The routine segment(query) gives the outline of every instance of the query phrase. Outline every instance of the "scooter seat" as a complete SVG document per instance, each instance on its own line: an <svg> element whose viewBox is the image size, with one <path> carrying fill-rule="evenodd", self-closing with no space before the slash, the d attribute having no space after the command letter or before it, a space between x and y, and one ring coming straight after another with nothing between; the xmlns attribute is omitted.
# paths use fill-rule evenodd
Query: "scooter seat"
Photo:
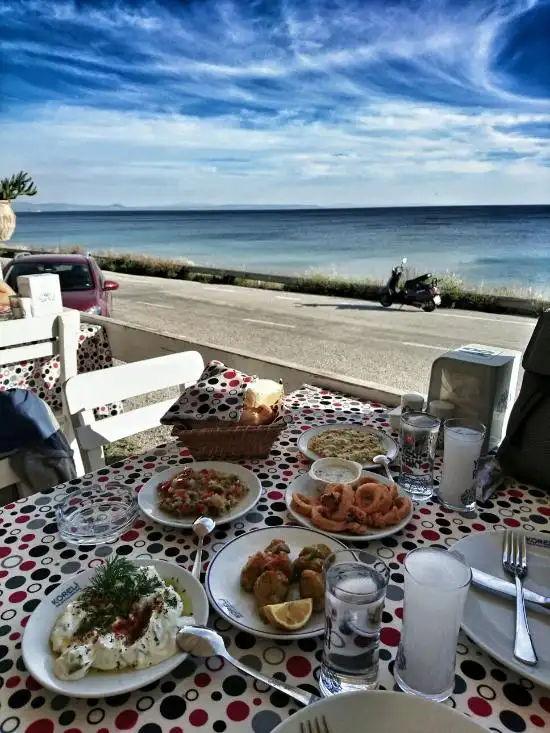
<svg viewBox="0 0 550 733"><path fill-rule="evenodd" d="M409 285L418 284L432 277L432 273L426 273L422 275L408 280L405 284L405 286Z"/></svg>

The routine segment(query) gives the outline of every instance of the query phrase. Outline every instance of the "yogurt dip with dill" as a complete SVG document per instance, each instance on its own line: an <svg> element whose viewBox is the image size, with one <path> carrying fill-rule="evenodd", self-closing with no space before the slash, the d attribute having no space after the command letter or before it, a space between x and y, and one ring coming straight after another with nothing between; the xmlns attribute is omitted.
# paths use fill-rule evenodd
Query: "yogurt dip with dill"
<svg viewBox="0 0 550 733"><path fill-rule="evenodd" d="M159 663L173 656L177 650L175 639L177 628L183 623L194 623L193 619L183 618L191 614L191 605L185 594L178 591L170 580L164 581L153 566L137 567L124 558L116 557L97 570L90 583L75 601L69 603L57 620L50 635L50 643L54 658L54 674L62 680L77 680L83 678L90 670L119 671L130 669L142 669Z"/></svg>

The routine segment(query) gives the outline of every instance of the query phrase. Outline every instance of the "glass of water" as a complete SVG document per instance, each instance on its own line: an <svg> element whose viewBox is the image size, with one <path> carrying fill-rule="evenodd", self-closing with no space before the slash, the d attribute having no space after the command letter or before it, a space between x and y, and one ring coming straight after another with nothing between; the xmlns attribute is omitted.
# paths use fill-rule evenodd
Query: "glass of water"
<svg viewBox="0 0 550 733"><path fill-rule="evenodd" d="M440 425L440 420L436 417L424 412L409 411L402 414L400 426L400 473L398 481L399 486L405 490L412 500L419 501L426 501L431 498L433 491L433 475L435 456Z"/></svg>
<svg viewBox="0 0 550 733"><path fill-rule="evenodd" d="M480 423L457 418L447 420L444 424L444 449L442 474L438 491L438 496L441 502L445 507L460 511L472 511L475 507L474 479L476 475L478 462L485 435L485 426Z"/></svg>
<svg viewBox="0 0 550 733"><path fill-rule="evenodd" d="M322 694L326 696L343 692L376 689L378 681L380 628L390 570L383 561L365 551L341 550L328 557L325 562L325 630L323 656L319 684Z"/></svg>
<svg viewBox="0 0 550 733"><path fill-rule="evenodd" d="M460 554L432 547L413 549L404 559L405 578L404 617L400 644L394 666L394 674L397 684L404 692L421 696L434 701L442 701L450 696L454 688L457 639L471 577L471 570Z"/></svg>

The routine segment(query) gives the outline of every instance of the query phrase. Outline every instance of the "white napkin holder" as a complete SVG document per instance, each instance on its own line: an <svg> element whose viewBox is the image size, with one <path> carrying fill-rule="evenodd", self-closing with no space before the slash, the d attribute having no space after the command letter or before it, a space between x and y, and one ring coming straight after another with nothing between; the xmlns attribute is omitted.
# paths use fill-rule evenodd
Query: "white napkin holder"
<svg viewBox="0 0 550 733"><path fill-rule="evenodd" d="M18 294L23 298L30 298L32 305L32 313L34 317L39 316L57 314L62 312L63 308L59 276L51 273L43 273L45 274L22 275L17 278L17 286Z"/></svg>

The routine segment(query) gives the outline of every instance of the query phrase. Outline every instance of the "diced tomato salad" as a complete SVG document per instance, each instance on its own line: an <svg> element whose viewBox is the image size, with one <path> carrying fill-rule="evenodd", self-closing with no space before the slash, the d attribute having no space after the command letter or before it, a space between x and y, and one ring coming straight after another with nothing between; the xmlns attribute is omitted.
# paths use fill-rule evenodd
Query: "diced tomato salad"
<svg viewBox="0 0 550 733"><path fill-rule="evenodd" d="M170 480L160 483L158 487L158 495L159 507L170 513L181 517L191 515L205 515L218 516L231 510L247 492L247 488L236 475L221 473L212 469L205 469L195 470L187 468Z"/></svg>

